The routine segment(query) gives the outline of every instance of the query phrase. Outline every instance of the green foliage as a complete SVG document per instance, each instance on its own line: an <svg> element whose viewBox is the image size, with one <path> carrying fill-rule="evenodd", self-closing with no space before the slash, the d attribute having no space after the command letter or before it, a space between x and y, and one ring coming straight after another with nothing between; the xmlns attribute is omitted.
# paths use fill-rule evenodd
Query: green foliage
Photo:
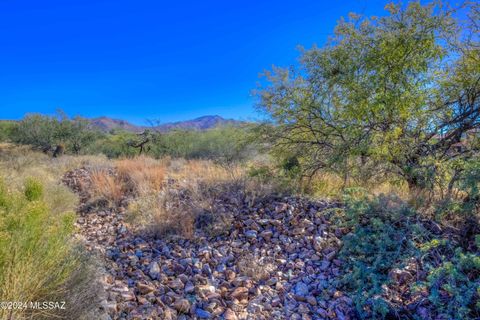
<svg viewBox="0 0 480 320"><path fill-rule="evenodd" d="M480 236L476 235L473 240L463 238L455 239L451 236L434 234L428 226L428 221L417 218L419 214L398 198L382 196L371 199L360 189L347 190L345 198L345 209L341 218L342 224L351 231L342 238L343 245L339 253L340 258L344 261L344 270L340 282L355 302L357 313L360 318L383 318L398 311L388 292L393 288L403 285L409 286L411 292L427 298L430 311L440 319L476 319L480 314L480 292L477 291L480 285L480 257L479 252ZM418 273L405 284L397 283L392 276L393 271L410 269L413 262ZM446 211L451 210L448 206L441 208ZM417 314L414 319L422 319Z"/></svg>
<svg viewBox="0 0 480 320"><path fill-rule="evenodd" d="M451 260L443 262L441 265L430 270L425 282L420 283L416 286L420 288L424 287L428 290L429 294L428 298L440 316L449 319L475 319L480 313L480 275L480 257L478 254L463 252L461 248L457 248L454 255Z"/></svg>
<svg viewBox="0 0 480 320"><path fill-rule="evenodd" d="M4 183L0 181L0 301L70 301L71 296L67 294L68 290L76 290L74 279L78 271L84 271L79 256L75 251L70 237L74 229L74 213L60 213L53 215L47 204L40 199L42 189L40 184L33 180L27 180L24 193L8 190ZM40 316L31 310L0 310L0 318L24 318L28 312L30 316ZM50 317L59 317L63 311L59 310L51 313ZM88 301L84 302L76 301L83 309ZM71 309L79 310L76 305L71 305Z"/></svg>
<svg viewBox="0 0 480 320"><path fill-rule="evenodd" d="M277 148L300 154L303 169L311 173L323 169L346 177L378 180L388 174L395 174L405 179L412 188L431 188L438 177L438 168L453 158L466 159L477 151L472 144L462 144L462 153L454 150L467 132L480 127L480 69L478 43L478 24L461 24L453 12L438 2L422 5L418 2L411 2L405 6L389 4L387 16L367 18L353 13L348 20L340 20L330 41L322 48L313 47L302 52L300 68L278 69L266 73L268 83L259 93L259 107L269 115L275 126L266 126L265 134L273 140ZM469 12L476 12L473 4Z"/></svg>
<svg viewBox="0 0 480 320"><path fill-rule="evenodd" d="M369 201L361 190L357 189L346 192L346 208L344 214L344 226L353 230L343 238L343 246L340 252L340 256L345 262L345 272L340 282L347 288L351 295L360 318L372 318L384 317L390 309L389 303L383 296L383 287L391 282L389 274L392 269L404 267L409 258L420 256L415 242L424 237L425 230L414 220L414 212L405 205L400 199L393 197L380 197Z"/></svg>
<svg viewBox="0 0 480 320"><path fill-rule="evenodd" d="M64 146L67 150L73 153L78 154L87 146L95 140L99 134L91 128L87 120L77 117L71 120L67 116L60 112L58 116L46 116L38 114L33 114L25 116L14 128L11 134L13 142L30 145L46 153L54 151L57 146Z"/></svg>
<svg viewBox="0 0 480 320"><path fill-rule="evenodd" d="M114 133L108 134L96 140L92 145L88 147L88 153L101 153L105 155L110 158L128 157L132 157L138 154L138 151L134 148L130 147L130 142L137 137L134 133L124 132L118 132Z"/></svg>
<svg viewBox="0 0 480 320"><path fill-rule="evenodd" d="M70 120L63 119L59 132L57 136L60 141L64 141L66 145L67 149L76 154L79 154L101 135L96 131L92 128L87 120L80 117L76 117Z"/></svg>
<svg viewBox="0 0 480 320"><path fill-rule="evenodd" d="M1 121L0 122L0 142L2 142L11 140L13 131L14 131L16 124L14 121L10 121L5 120Z"/></svg>
<svg viewBox="0 0 480 320"><path fill-rule="evenodd" d="M30 178L25 181L25 187L24 194L27 200L30 201L35 201L40 200L43 194L43 185L38 181L34 179Z"/></svg>
<svg viewBox="0 0 480 320"><path fill-rule="evenodd" d="M244 160L251 156L256 150L255 142L251 140L248 128L240 127L220 127L204 131L182 130L178 130L163 134L161 136L158 143L154 146L152 152L156 157L169 156L177 158L194 159L208 159L213 160L221 164L229 165L235 162Z"/></svg>
<svg viewBox="0 0 480 320"><path fill-rule="evenodd" d="M56 137L58 130L59 120L53 117L44 116L37 114L28 115L19 122L13 133L13 141L17 143L31 145L37 149L47 152L53 149L57 141Z"/></svg>

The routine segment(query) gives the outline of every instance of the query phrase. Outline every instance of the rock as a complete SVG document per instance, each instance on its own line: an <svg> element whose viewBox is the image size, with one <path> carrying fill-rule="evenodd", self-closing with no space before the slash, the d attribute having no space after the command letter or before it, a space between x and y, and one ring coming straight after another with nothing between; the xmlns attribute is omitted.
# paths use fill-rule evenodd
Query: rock
<svg viewBox="0 0 480 320"><path fill-rule="evenodd" d="M185 293L190 294L194 292L195 291L195 287L191 282L187 282L184 289Z"/></svg>
<svg viewBox="0 0 480 320"><path fill-rule="evenodd" d="M234 289L230 296L234 299L241 300L247 299L249 290L247 288L243 287L238 287Z"/></svg>
<svg viewBox="0 0 480 320"><path fill-rule="evenodd" d="M308 295L309 291L308 287L305 283L301 282L297 282L294 289L296 295L299 296L304 297Z"/></svg>
<svg viewBox="0 0 480 320"><path fill-rule="evenodd" d="M155 287L151 286L150 285L141 283L137 283L136 288L137 286L137 288L141 294L147 294L151 292L155 291Z"/></svg>
<svg viewBox="0 0 480 320"><path fill-rule="evenodd" d="M306 314L310 312L310 310L306 304L302 303L300 303L298 307L298 312L302 314Z"/></svg>
<svg viewBox="0 0 480 320"><path fill-rule="evenodd" d="M190 302L186 299L180 299L176 301L173 306L175 310L176 310L180 313L188 313L190 310Z"/></svg>
<svg viewBox="0 0 480 320"><path fill-rule="evenodd" d="M233 271L229 269L228 268L225 272L226 279L229 281L231 281L235 279L236 275L237 274Z"/></svg>
<svg viewBox="0 0 480 320"><path fill-rule="evenodd" d="M326 260L323 260L320 267L320 270L325 271L330 267L330 261Z"/></svg>
<svg viewBox="0 0 480 320"><path fill-rule="evenodd" d="M310 305L315 306L317 305L317 301L315 297L313 296L308 296L306 299L306 300Z"/></svg>
<svg viewBox="0 0 480 320"><path fill-rule="evenodd" d="M224 313L223 316L224 320L237 320L238 318L234 311L230 310L232 309L227 308Z"/></svg>
<svg viewBox="0 0 480 320"><path fill-rule="evenodd" d="M260 233L261 238L262 236L266 241L270 240L273 235L273 232L269 230L266 230Z"/></svg>
<svg viewBox="0 0 480 320"><path fill-rule="evenodd" d="M211 276L212 272L212 271L209 264L204 264L202 268L203 275L204 273L207 276Z"/></svg>
<svg viewBox="0 0 480 320"><path fill-rule="evenodd" d="M212 314L209 312L205 310L198 308L196 309L195 310L195 314L198 318L203 319L210 319L212 318Z"/></svg>
<svg viewBox="0 0 480 320"><path fill-rule="evenodd" d="M175 278L168 283L168 287L175 290L180 290L184 288L184 284L183 283L180 279L176 278Z"/></svg>
<svg viewBox="0 0 480 320"><path fill-rule="evenodd" d="M106 299L111 306L104 304L103 308L112 319L164 319L168 320L209 319L237 320L242 319L299 319L303 320L338 319L350 319L353 301L333 285L337 276L341 274L342 264L337 255L341 245L341 239L349 230L339 230L324 211L339 206L325 201L317 203L297 197L274 197L258 198L253 204L232 194L220 194L212 204L212 210L230 219L221 235L212 237L200 235L194 241L179 237L157 239L131 230L124 218L128 204L137 195L127 195L113 206L106 201L94 201L91 197L91 173L87 168L66 173L65 179L79 194L81 201L77 223L79 237L85 240L86 249L98 251L104 257L106 276L102 284L107 294ZM178 192L178 199L173 199L171 204L175 210L180 208L180 201L189 204L189 194L178 188L172 178L168 185L169 191ZM410 270L406 268L407 273L394 271L389 275L394 280L405 281ZM106 169L109 174L116 175L115 169Z"/></svg>
<svg viewBox="0 0 480 320"><path fill-rule="evenodd" d="M157 262L153 261L155 262L151 262L148 268L148 271L150 276L153 280L158 279L159 276L161 271L159 266Z"/></svg>

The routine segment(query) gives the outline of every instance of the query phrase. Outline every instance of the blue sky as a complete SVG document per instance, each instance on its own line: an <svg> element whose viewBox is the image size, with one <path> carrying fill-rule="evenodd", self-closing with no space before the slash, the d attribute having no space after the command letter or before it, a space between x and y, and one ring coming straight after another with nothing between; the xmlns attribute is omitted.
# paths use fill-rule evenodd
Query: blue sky
<svg viewBox="0 0 480 320"><path fill-rule="evenodd" d="M249 119L257 117L251 90L255 88L260 73L273 65L286 66L294 64L298 56L297 45L311 47L314 43L322 45L340 17L352 11L378 15L383 13L385 1L363 0L329 1L304 0L288 1L176 1L74 0L44 1L0 0L0 119L18 119L28 112L54 113L59 107L68 114L92 117L104 115L141 123L146 119L157 119L163 122L188 119L206 114L217 114L228 118Z"/></svg>

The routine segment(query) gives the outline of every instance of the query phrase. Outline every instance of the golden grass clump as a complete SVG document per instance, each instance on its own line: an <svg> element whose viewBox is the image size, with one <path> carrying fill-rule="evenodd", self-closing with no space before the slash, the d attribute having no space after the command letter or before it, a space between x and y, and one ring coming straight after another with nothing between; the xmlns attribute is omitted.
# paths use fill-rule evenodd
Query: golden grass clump
<svg viewBox="0 0 480 320"><path fill-rule="evenodd" d="M119 204L122 199L124 195L124 186L123 184L114 173L104 168L95 168L91 170L91 175L92 191L94 196L103 198L114 204Z"/></svg>
<svg viewBox="0 0 480 320"><path fill-rule="evenodd" d="M132 183L134 190L141 194L148 194L152 192L159 192L162 188L166 174L166 168L168 164L168 159L162 160L158 160L144 156L140 156L132 159L124 159L116 161L115 166L120 177L126 181Z"/></svg>

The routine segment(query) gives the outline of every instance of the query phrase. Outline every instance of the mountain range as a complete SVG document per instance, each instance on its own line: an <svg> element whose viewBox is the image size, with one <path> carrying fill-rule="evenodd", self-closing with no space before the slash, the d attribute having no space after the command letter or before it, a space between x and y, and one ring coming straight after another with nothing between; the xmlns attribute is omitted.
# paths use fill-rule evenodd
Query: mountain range
<svg viewBox="0 0 480 320"><path fill-rule="evenodd" d="M96 118L89 119L91 124L96 128L104 132L108 132L112 130L123 130L133 132L141 132L146 129L152 129L164 132L176 129L195 130L207 130L218 126L233 125L238 125L245 122L231 119L226 119L217 115L207 115L190 120L167 123L149 126L139 126L124 120L110 118L105 116Z"/></svg>

